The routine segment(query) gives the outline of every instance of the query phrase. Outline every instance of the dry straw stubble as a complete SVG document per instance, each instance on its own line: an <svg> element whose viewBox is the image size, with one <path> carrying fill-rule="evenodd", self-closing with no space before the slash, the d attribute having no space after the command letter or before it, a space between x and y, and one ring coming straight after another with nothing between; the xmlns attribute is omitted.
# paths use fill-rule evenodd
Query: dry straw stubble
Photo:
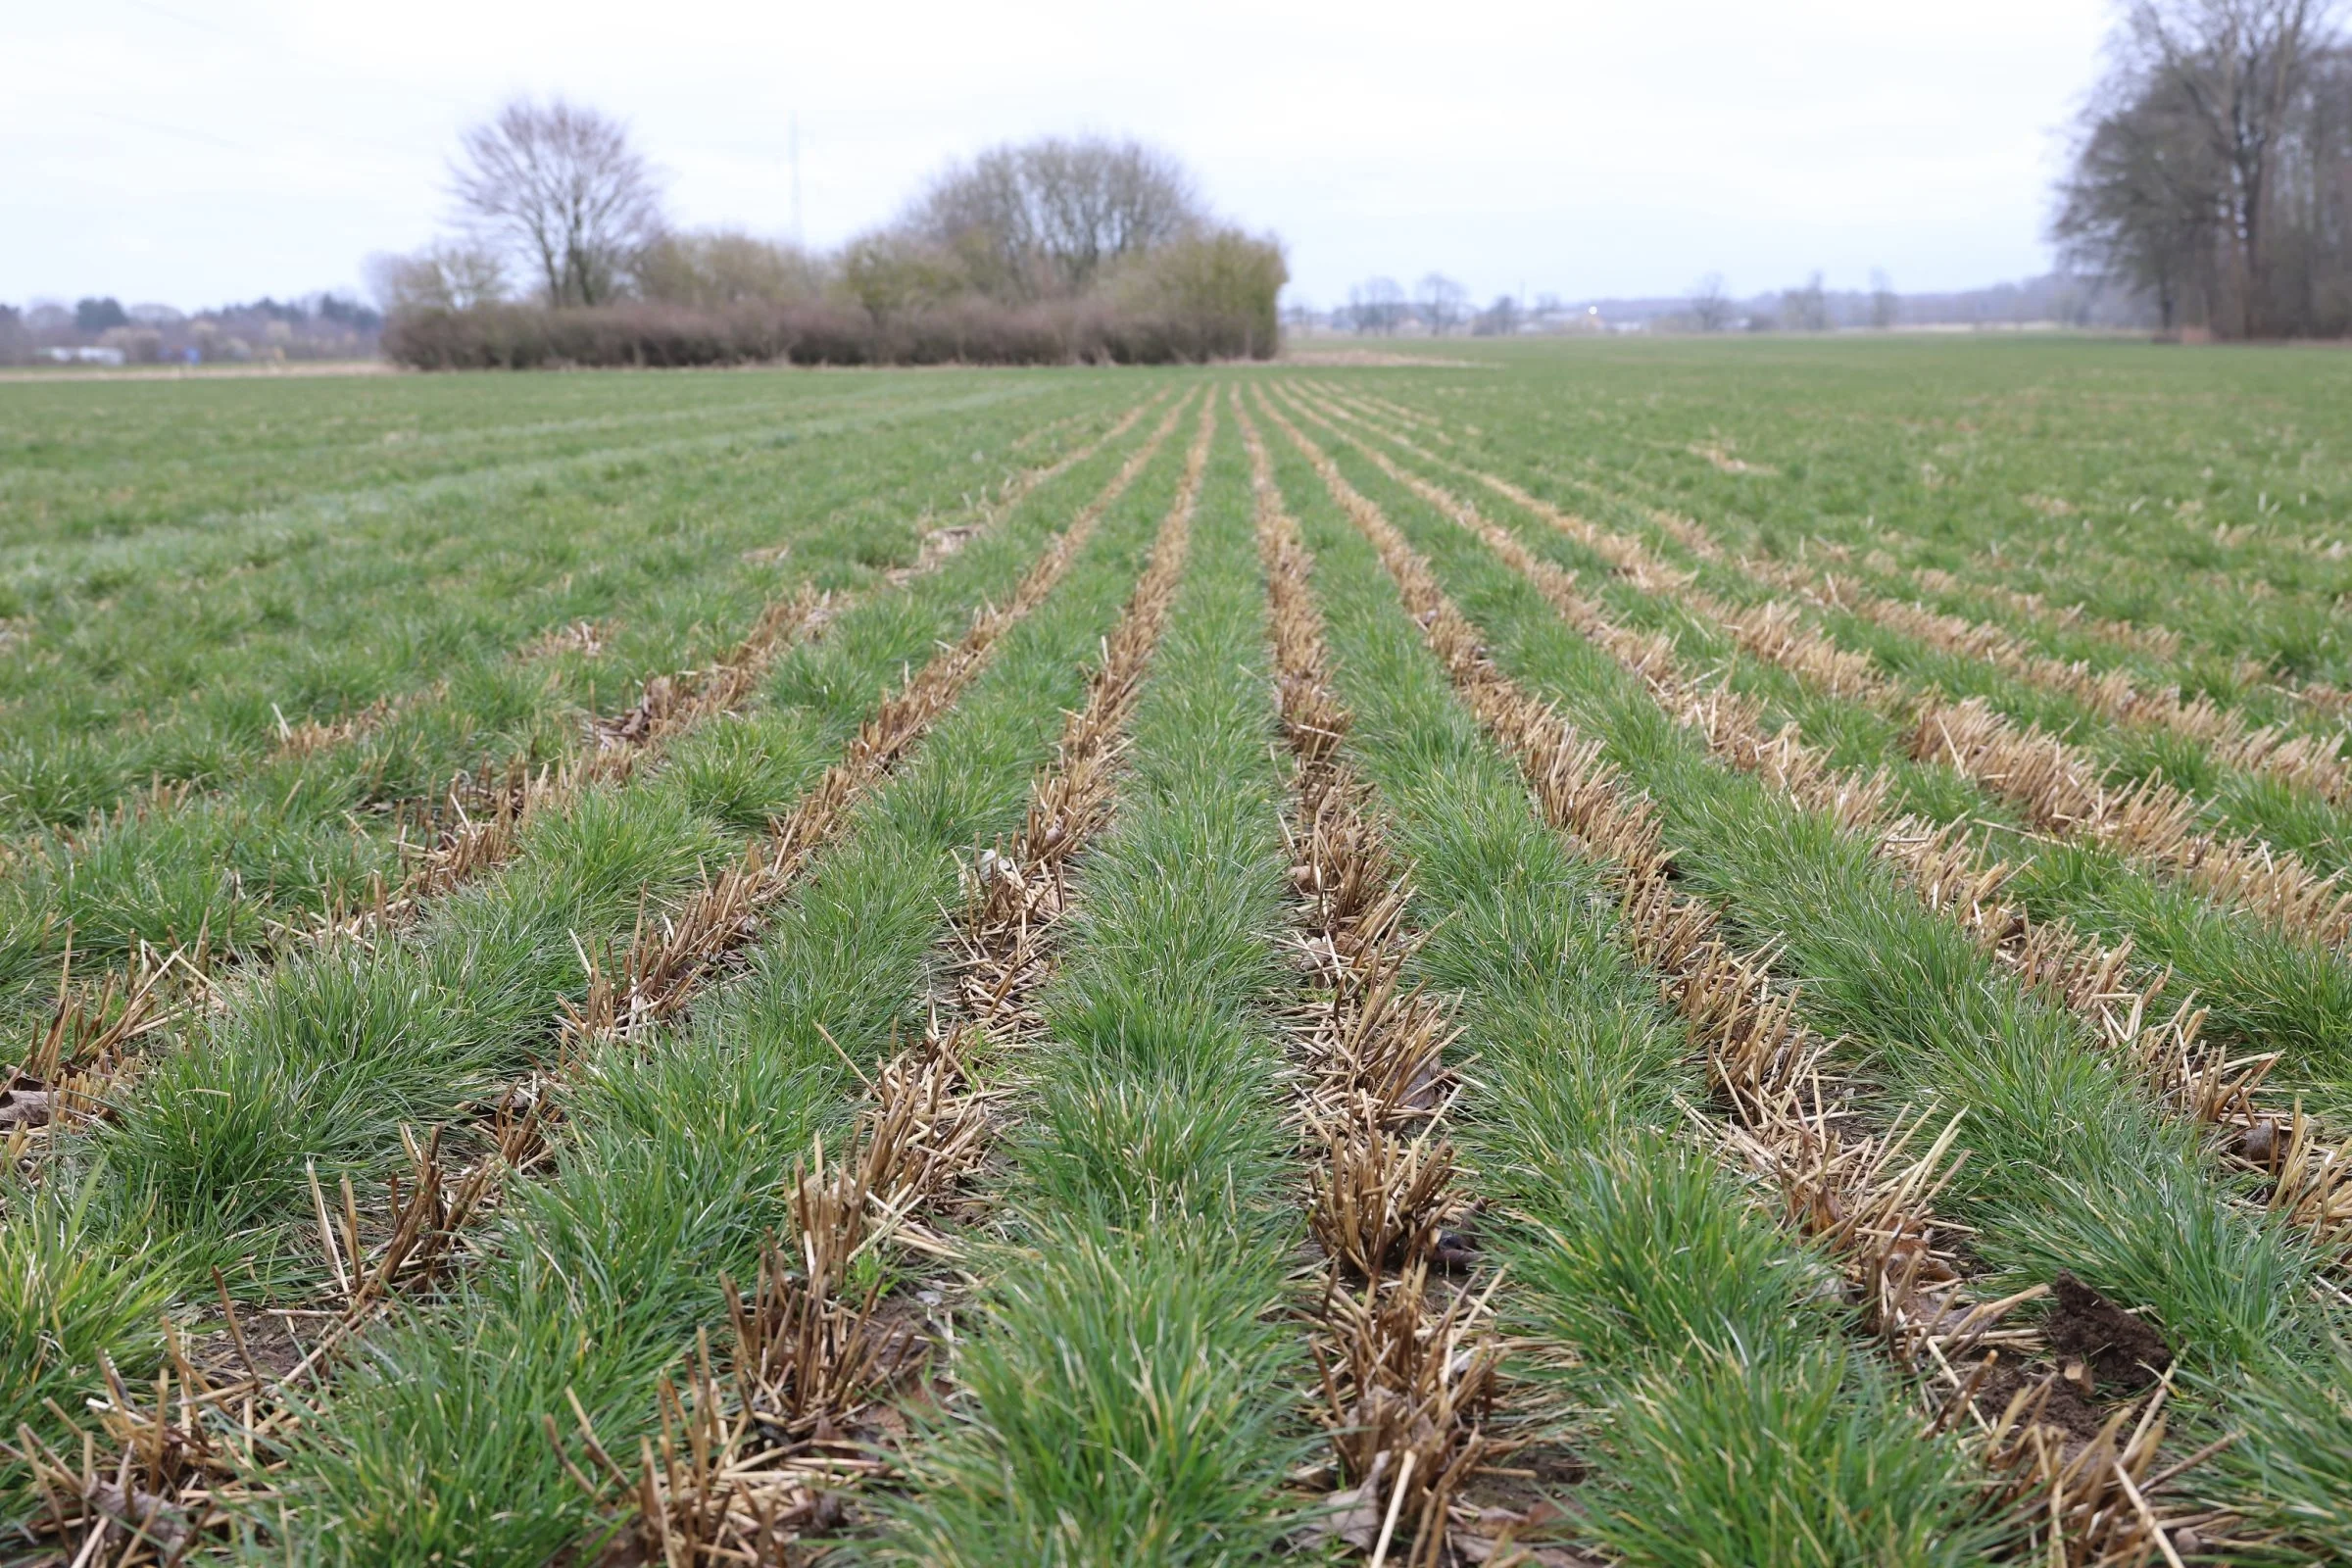
<svg viewBox="0 0 2352 1568"><path fill-rule="evenodd" d="M868 1249L889 1245L952 1265L961 1252L929 1219L983 1162L1007 1088L974 1076L972 1054L1019 1045L1036 1029L1031 998L1050 973L1054 931L1069 904L1068 863L1109 820L1126 731L1183 571L1214 420L1206 408L1150 561L1089 677L1084 704L1067 718L1053 763L1036 779L1018 835L980 852L963 875L951 986L922 1037L868 1079L847 1158L827 1164L821 1145L796 1182L793 1216L799 1254L769 1247L749 1302L730 1291L732 1347L719 1373L706 1340L698 1345L683 1392L663 1381L661 1444L647 1440L634 1472L609 1461L582 1417L582 1446L604 1472L604 1484L578 1477L596 1495L634 1508L628 1537L664 1561L783 1563L806 1536L835 1532L850 1518L843 1492L888 1470L887 1441L904 1427L877 1409L930 1359L955 1277L934 1281L929 1312L845 1289L851 1266Z"/></svg>
<svg viewBox="0 0 2352 1568"><path fill-rule="evenodd" d="M1240 413L1251 464L1259 548L1268 587L1279 721L1293 759L1292 878L1305 930L1301 954L1321 1000L1305 1008L1295 1033L1301 1067L1298 1117L1324 1157L1311 1182L1310 1229L1327 1264L1313 1344L1322 1376L1324 1420L1347 1488L1330 1498L1323 1531L1384 1560L1420 1568L1492 1553L1495 1542L1454 1515L1467 1483L1509 1447L1490 1435L1500 1353L1489 1308L1498 1274L1480 1290L1443 1277L1474 1262L1446 1228L1468 1207L1444 1117L1456 1087L1444 1055L1455 1033L1443 1006L1403 981L1414 944L1405 926L1407 889L1359 784L1338 754L1350 720L1331 686L1320 617L1308 579L1312 564L1277 491L1257 429Z"/></svg>
<svg viewBox="0 0 2352 1568"><path fill-rule="evenodd" d="M561 1021L574 1048L682 1008L718 956L754 933L758 912L787 891L797 873L975 676L995 643L1052 591L1105 511L1157 452L1181 416L1179 407L1048 547L1004 607L983 607L962 641L943 652L883 706L761 851L707 886L655 931L641 927L631 949L630 988L621 992L592 966L586 999ZM294 1385L318 1376L325 1357L381 1312L395 1286L433 1278L460 1249L466 1224L493 1208L503 1181L544 1154L536 1083L516 1086L501 1101L493 1149L463 1172L444 1171L436 1136L422 1152L410 1140L416 1179L405 1189L394 1181L376 1242L364 1245L360 1202L346 1178L336 1203L312 1181L321 1248L339 1284L326 1334L288 1375L220 1379L190 1369L208 1410L244 1409L245 1447L283 1441L305 1406ZM427 901L513 858L530 816L566 808L590 785L623 783L682 730L748 701L776 653L824 615L824 602L804 592L772 605L758 629L715 668L679 681L656 680L628 712L594 725L591 749L574 766L517 781L500 794L503 808L446 837L395 898L380 893L369 907L328 923L315 940L357 938L419 912ZM172 1422L161 1399L146 1425L174 1436L142 1442L208 1455L208 1463L177 1465L170 1478L151 1461L158 1497L179 1498L177 1519L205 1518L210 1486L238 1481L231 1455L212 1453L200 1419ZM915 1154L909 1126L889 1126L862 1151L863 1179L886 1186ZM956 1078L952 1059L892 1064L896 1077L932 1087ZM87 1546L97 1519L70 1504L48 1526ZM1014 482L1020 494L1095 450L1092 446ZM803 1313L807 1304L768 1290L768 1315ZM1132 426L1150 405L1141 405L1094 446ZM694 1431L710 1437L708 1401L695 1407ZM212 987L212 1005L230 1005L230 988ZM638 1004L624 1017L614 1004L623 996ZM135 1406L116 1406L135 1426ZM679 1421L689 1412L671 1394Z"/></svg>
<svg viewBox="0 0 2352 1568"><path fill-rule="evenodd" d="M2253 839L2225 836L2198 828L2199 802L2156 778L2129 788L2112 788L2079 747L2031 725L2022 730L1977 698L1955 703L1934 693L1914 691L1801 624L1797 611L1784 604L1737 610L1694 587L1690 574L1660 561L1641 542L1567 513L1496 474L1448 464L1607 560L1614 570L1642 591L1672 599L1720 625L1748 651L1838 694L1867 702L1913 722L1912 755L1946 761L1981 786L2019 807L2038 827L2061 836L2082 834L2220 898L2243 906L2287 935L2336 949L2352 937L2352 892L2312 871L2296 856ZM1333 427L1392 476L1491 541L1502 533L1476 517L1475 509ZM1771 582L1794 569L1742 558L1738 564Z"/></svg>
<svg viewBox="0 0 2352 1568"><path fill-rule="evenodd" d="M1546 818L1606 863L1621 889L1621 910L1633 945L1661 975L1663 992L1706 1049L1710 1075L1733 1115L1719 1135L1779 1189L1787 1219L1828 1245L1843 1266L1870 1327L1896 1357L1944 1390L1934 1427L1969 1418L1992 1485L2021 1523L2047 1534L2049 1548L2071 1562L2091 1562L2112 1551L2172 1550L2168 1536L2182 1520L2158 1521L2144 1495L2156 1484L2164 1394L2121 1411L2085 1443L2047 1422L2055 1380L2019 1386L1997 1413L1973 1415L1984 1373L1965 1364L1980 1351L2032 1342L2000 1326L2004 1315L2044 1292L2040 1286L1994 1299L1970 1290L1955 1231L1934 1218L1931 1203L1958 1168L1958 1117L1935 1126L1925 1114L1901 1116L1877 1136L1854 1136L1851 1112L1823 1071L1827 1047L1795 1018L1792 996L1770 978L1768 955L1735 953L1717 933L1714 910L1675 890L1651 807L1625 795L1590 741L1493 667L1480 634L1444 596L1426 563L1298 429L1272 414L1389 569L1422 634L1473 712L1519 762ZM1857 798L1850 788L1838 790L1829 806Z"/></svg>
<svg viewBox="0 0 2352 1568"><path fill-rule="evenodd" d="M1960 826L1894 817L1886 806L1887 776L1840 771L1789 724L1773 731L1752 700L1688 675L1667 639L1623 628L1578 587L1575 574L1544 561L1458 497L1402 470L1392 470L1533 583L1575 629L1610 653L1670 713L1702 736L1710 752L1740 771L1758 774L1803 808L1822 811L1847 830L1862 832L1926 904L1955 919L2019 980L2077 1013L2099 1042L2145 1080L2178 1112L2222 1132L2225 1155L2269 1179L2268 1201L2334 1249L2352 1235L2352 1199L2336 1145L2299 1108L2259 1093L2278 1057L2274 1052L2231 1056L2198 1038L2203 1012L2190 999L2162 1004L2170 976L2132 963L2130 943L2111 949L2057 919L2035 921L1998 894L2013 868L1983 860ZM1834 691L1886 694L1890 684L1858 657L1798 626L1787 609L1767 606L1743 613L1713 606L1743 646ZM2193 855L2198 838L2186 832L2178 803L2161 812L2140 794L2114 808L2120 818L2140 799L2139 820L2158 814L2172 824L2171 842ZM1619 539L1619 548L1639 564L1638 543ZM1528 507L1564 517L1531 496Z"/></svg>

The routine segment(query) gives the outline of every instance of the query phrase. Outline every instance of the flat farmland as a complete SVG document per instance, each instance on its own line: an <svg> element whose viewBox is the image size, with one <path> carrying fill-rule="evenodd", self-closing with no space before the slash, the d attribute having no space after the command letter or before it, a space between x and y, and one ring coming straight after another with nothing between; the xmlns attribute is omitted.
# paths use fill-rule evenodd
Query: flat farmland
<svg viewBox="0 0 2352 1568"><path fill-rule="evenodd" d="M0 1562L146 1562L1642 1565L2303 1562L2352 1559L2352 361L2328 351L2186 351L2083 339L1459 342L1245 368L416 376L0 387Z"/></svg>

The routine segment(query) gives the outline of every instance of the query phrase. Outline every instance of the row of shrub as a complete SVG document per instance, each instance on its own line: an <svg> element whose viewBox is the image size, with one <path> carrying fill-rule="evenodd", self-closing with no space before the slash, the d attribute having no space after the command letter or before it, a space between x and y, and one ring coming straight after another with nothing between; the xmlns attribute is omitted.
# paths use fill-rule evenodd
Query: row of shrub
<svg viewBox="0 0 2352 1568"><path fill-rule="evenodd" d="M1156 364L1271 357L1277 345L1273 326L1255 314L1207 314L1123 305L1097 298L1008 306L974 297L882 318L860 305L832 301L704 309L644 301L571 309L509 303L398 312L383 330L382 350L393 362L424 369L526 368L632 367L668 368L761 363L843 366L960 364L1020 365Z"/></svg>

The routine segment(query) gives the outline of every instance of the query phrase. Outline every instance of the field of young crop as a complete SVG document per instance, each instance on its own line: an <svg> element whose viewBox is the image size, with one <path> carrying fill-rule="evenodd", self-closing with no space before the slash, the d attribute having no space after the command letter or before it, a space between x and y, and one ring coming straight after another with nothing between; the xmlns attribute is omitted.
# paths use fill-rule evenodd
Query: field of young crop
<svg viewBox="0 0 2352 1568"><path fill-rule="evenodd" d="M750 372L0 385L0 1563L903 1564L2071 1565L2352 1561L2352 359L2088 342L1834 340L1455 345L1425 363L1068 371Z"/></svg>

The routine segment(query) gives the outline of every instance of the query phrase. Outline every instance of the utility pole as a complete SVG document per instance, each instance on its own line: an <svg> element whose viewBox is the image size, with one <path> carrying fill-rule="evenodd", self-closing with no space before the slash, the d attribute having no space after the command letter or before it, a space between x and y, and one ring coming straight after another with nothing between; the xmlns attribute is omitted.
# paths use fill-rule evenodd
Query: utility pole
<svg viewBox="0 0 2352 1568"><path fill-rule="evenodd" d="M788 156L790 168L793 235L796 248L806 251L806 240L803 212L803 195L797 112L790 116L788 122Z"/></svg>

